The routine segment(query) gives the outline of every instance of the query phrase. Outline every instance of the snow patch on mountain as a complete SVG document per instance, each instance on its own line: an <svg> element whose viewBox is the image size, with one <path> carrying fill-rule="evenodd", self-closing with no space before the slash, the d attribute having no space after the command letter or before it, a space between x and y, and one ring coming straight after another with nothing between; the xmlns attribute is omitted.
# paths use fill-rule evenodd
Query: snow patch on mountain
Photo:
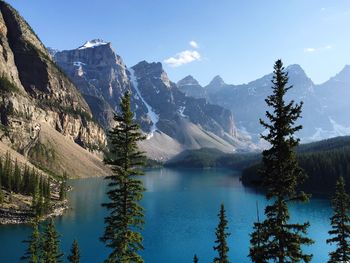
<svg viewBox="0 0 350 263"><path fill-rule="evenodd" d="M184 112L186 108L185 106L180 106L178 112L179 113L181 117L188 118L188 116L184 114Z"/></svg>
<svg viewBox="0 0 350 263"><path fill-rule="evenodd" d="M83 66L83 65L87 65L86 64L80 61L76 61L74 62L73 63L73 64L76 68L77 66L77 73L79 77L80 75L80 77L84 75Z"/></svg>
<svg viewBox="0 0 350 263"><path fill-rule="evenodd" d="M303 142L316 141L322 140L335 137L342 136L350 135L350 127L346 127L336 122L336 121L329 117L329 120L332 126L332 129L330 130L326 130L318 127L317 129L316 127L316 132L311 136L302 140Z"/></svg>
<svg viewBox="0 0 350 263"><path fill-rule="evenodd" d="M147 114L152 122L152 126L150 131L147 136L147 139L149 139L153 137L154 133L157 129L156 123L157 124L159 120L159 115L154 112L152 108L145 100L142 96L140 91L138 87L138 82L133 69L131 68L128 69L128 70L130 74L130 80L132 84L136 91L137 95L141 100L143 102L147 109Z"/></svg>
<svg viewBox="0 0 350 263"><path fill-rule="evenodd" d="M77 67L79 67L85 65L86 65L86 64L80 61L75 61L74 63L73 61L73 65Z"/></svg>
<svg viewBox="0 0 350 263"><path fill-rule="evenodd" d="M95 40L88 41L82 46L78 48L79 50L88 48L92 48L103 45L107 45L109 43L107 42L106 42L100 39L93 39Z"/></svg>
<svg viewBox="0 0 350 263"><path fill-rule="evenodd" d="M350 127L345 127L339 124L334 120L331 118L329 118L330 121L333 127L333 129L337 136L341 136L348 135L350 134Z"/></svg>

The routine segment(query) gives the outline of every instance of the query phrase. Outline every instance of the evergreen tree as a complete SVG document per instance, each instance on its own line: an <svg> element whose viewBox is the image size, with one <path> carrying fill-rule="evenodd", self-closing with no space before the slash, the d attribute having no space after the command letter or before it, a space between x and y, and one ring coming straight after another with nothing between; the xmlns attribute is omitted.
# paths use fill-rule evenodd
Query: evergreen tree
<svg viewBox="0 0 350 263"><path fill-rule="evenodd" d="M44 186L44 209L45 213L49 213L51 205L51 193L50 184L50 180L48 177L45 181Z"/></svg>
<svg viewBox="0 0 350 263"><path fill-rule="evenodd" d="M332 230L329 231L329 234L334 237L327 239L327 243L336 243L336 250L330 253L329 263L344 262L350 262L350 245L349 241L350 237L350 219L349 215L350 205L350 196L346 193L345 186L345 181L343 177L340 177L336 184L336 191L334 196L332 200L332 206L334 210L334 215L330 218L331 220Z"/></svg>
<svg viewBox="0 0 350 263"><path fill-rule="evenodd" d="M62 201L66 199L67 197L67 184L66 182L67 178L64 174L63 178L62 183L61 181L60 188L59 197L60 201Z"/></svg>
<svg viewBox="0 0 350 263"><path fill-rule="evenodd" d="M288 203L292 201L300 201L304 202L308 200L308 196L302 192L297 192L296 189L305 179L306 175L298 164L295 153L295 148L299 143L299 139L295 138L294 133L300 130L303 127L294 123L300 118L302 103L297 104L293 101L286 103L285 98L286 92L293 86L288 86L288 75L284 70L283 64L281 60L277 60L274 66L274 73L272 83L273 94L267 97L266 102L268 106L272 108L272 111L267 111L266 116L269 122L260 120L263 127L269 131L267 135L260 135L272 146L268 149L263 151L263 167L259 172L266 190L266 195L267 199L273 201L265 209L265 213L266 219L260 224L256 226L252 234L250 256L253 262L259 257L257 253L261 253L267 261L272 261L281 263L302 261L307 262L311 261L312 255L304 254L302 250L302 246L311 244L313 241L306 236L307 230L309 223L289 223L290 216L289 214Z"/></svg>
<svg viewBox="0 0 350 263"><path fill-rule="evenodd" d="M250 253L252 261L256 263L267 263L268 261L267 256L267 252L266 254L267 249L266 245L268 236L267 235L267 231L261 231L264 226L260 223L260 219L258 206L258 202L256 203L257 213L257 221L254 225L253 232L251 235L251 241L250 239L251 244L254 244L254 246L250 248Z"/></svg>
<svg viewBox="0 0 350 263"><path fill-rule="evenodd" d="M17 159L16 158L15 163L13 175L13 188L14 192L19 193L21 193L22 188L22 184L21 171L19 167Z"/></svg>
<svg viewBox="0 0 350 263"><path fill-rule="evenodd" d="M41 197L45 197L45 180L43 176L41 174L39 177L39 193Z"/></svg>
<svg viewBox="0 0 350 263"><path fill-rule="evenodd" d="M37 190L37 177L36 172L34 168L35 167L33 167L29 175L29 181L30 181L28 189L29 190L28 194L32 194L33 195Z"/></svg>
<svg viewBox="0 0 350 263"><path fill-rule="evenodd" d="M5 157L5 161L3 170L4 180L4 185L7 190L11 193L12 189L13 191L13 185L12 187L13 182L12 173L12 163L11 156L9 152L7 152Z"/></svg>
<svg viewBox="0 0 350 263"><path fill-rule="evenodd" d="M30 187L30 172L28 167L27 164L25 164L23 172L23 193L27 195L30 195L31 194Z"/></svg>
<svg viewBox="0 0 350 263"><path fill-rule="evenodd" d="M194 263L198 263L199 261L197 255L195 253L193 261Z"/></svg>
<svg viewBox="0 0 350 263"><path fill-rule="evenodd" d="M138 124L134 123L133 119L134 115L130 107L130 93L126 92L122 98L120 106L121 110L121 114L115 115L115 119L118 124L108 133L109 143L109 153L105 158L105 163L111 167L113 174L107 177L110 181L108 195L110 202L102 205L108 209L109 214L105 219L106 226L103 237L100 239L112 250L106 262L123 262L121 263L135 262L139 263L144 261L138 253L143 247L142 243L143 239L140 230L142 230L144 223L143 209L139 203L142 198L144 189L142 182L137 177L144 174L140 169L144 164L144 154L138 149L137 142L146 139L141 133Z"/></svg>
<svg viewBox="0 0 350 263"><path fill-rule="evenodd" d="M28 244L28 247L26 251L24 256L21 257L21 260L23 260L29 263L37 263L41 262L41 239L39 230L39 226L38 219L35 219L32 223L32 233L28 240L23 241L23 242Z"/></svg>
<svg viewBox="0 0 350 263"><path fill-rule="evenodd" d="M42 186L41 181L38 175L36 175L35 178L35 188L32 195L32 208L36 216L40 217L41 216L44 214L44 198L42 194Z"/></svg>
<svg viewBox="0 0 350 263"><path fill-rule="evenodd" d="M226 218L224 204L221 204L220 211L218 215L219 219L219 223L216 229L216 238L217 238L215 242L217 246L214 246L214 250L218 251L218 256L214 260L215 263L227 263L229 262L228 257L228 252L229 250L226 239L230 234L227 232L228 228L228 222Z"/></svg>
<svg viewBox="0 0 350 263"><path fill-rule="evenodd" d="M269 247L267 246L268 242L268 237L266 229L263 232L263 227L266 227L261 223L256 222L255 224L254 222L253 232L251 235L250 243L254 245L250 247L250 252L249 256L251 257L252 262L257 263L267 263L268 261L268 253Z"/></svg>
<svg viewBox="0 0 350 263"><path fill-rule="evenodd" d="M43 262L48 263L55 263L62 262L63 253L61 253L59 245L59 235L56 230L55 227L54 223L52 219L51 218L47 224L44 234L43 244L42 249L42 254Z"/></svg>
<svg viewBox="0 0 350 263"><path fill-rule="evenodd" d="M75 240L74 239L71 249L71 253L67 258L69 262L74 263L79 263L80 261L80 253L77 241Z"/></svg>

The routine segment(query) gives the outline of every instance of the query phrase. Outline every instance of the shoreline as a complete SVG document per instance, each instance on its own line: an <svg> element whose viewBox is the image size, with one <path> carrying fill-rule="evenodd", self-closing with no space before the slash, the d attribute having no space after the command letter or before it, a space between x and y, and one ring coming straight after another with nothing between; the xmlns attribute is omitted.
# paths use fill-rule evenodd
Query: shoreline
<svg viewBox="0 0 350 263"><path fill-rule="evenodd" d="M22 209L0 208L0 226L3 225L11 225L26 224L30 223L33 218L35 217L33 211L28 209ZM44 215L40 217L40 221L45 220L49 218L56 217L63 215L66 210L68 210L69 206L68 204L68 200L64 200L56 203L52 205L52 211L48 214Z"/></svg>

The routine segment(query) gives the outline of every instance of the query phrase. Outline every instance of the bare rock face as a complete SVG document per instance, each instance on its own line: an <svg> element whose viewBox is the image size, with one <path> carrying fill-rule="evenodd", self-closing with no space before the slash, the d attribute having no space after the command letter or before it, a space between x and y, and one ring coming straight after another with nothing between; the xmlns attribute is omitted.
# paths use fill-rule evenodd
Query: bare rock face
<svg viewBox="0 0 350 263"><path fill-rule="evenodd" d="M12 7L1 1L0 7L0 102L1 140L16 150L26 155L35 144L40 134L41 124L45 123L62 134L68 139L79 143L82 147L93 150L98 150L104 147L106 142L104 130L93 120L91 110L83 97L74 85L56 65L51 58L49 53L30 27Z"/></svg>
<svg viewBox="0 0 350 263"><path fill-rule="evenodd" d="M67 51L57 52L54 57L56 61L77 86L91 107L94 115L101 125L107 129L113 126L113 114L114 110L118 109L121 95L130 88L130 82L127 73L127 69L120 56L115 53L110 44L101 40L93 40L87 42L79 48Z"/></svg>
<svg viewBox="0 0 350 263"><path fill-rule="evenodd" d="M176 84L170 81L166 73L163 69L161 63L148 63L144 61L132 67L137 78L137 83L140 95L151 107L155 113L159 115L159 121L158 128L166 133L169 132L167 123L172 122L177 116L188 119L193 123L199 125L206 130L212 132L220 137L227 133L231 136L236 136L236 130L232 113L228 110L216 105L209 104L205 99L198 99L186 96L179 89Z"/></svg>

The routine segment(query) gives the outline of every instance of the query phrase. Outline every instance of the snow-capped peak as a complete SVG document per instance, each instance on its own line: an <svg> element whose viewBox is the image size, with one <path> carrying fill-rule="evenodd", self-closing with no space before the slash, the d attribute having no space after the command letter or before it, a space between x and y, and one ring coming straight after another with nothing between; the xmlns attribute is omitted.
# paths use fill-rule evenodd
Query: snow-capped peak
<svg viewBox="0 0 350 263"><path fill-rule="evenodd" d="M103 45L107 45L109 43L107 42L106 42L100 39L93 39L95 40L88 41L82 46L77 49L81 49L92 48Z"/></svg>

